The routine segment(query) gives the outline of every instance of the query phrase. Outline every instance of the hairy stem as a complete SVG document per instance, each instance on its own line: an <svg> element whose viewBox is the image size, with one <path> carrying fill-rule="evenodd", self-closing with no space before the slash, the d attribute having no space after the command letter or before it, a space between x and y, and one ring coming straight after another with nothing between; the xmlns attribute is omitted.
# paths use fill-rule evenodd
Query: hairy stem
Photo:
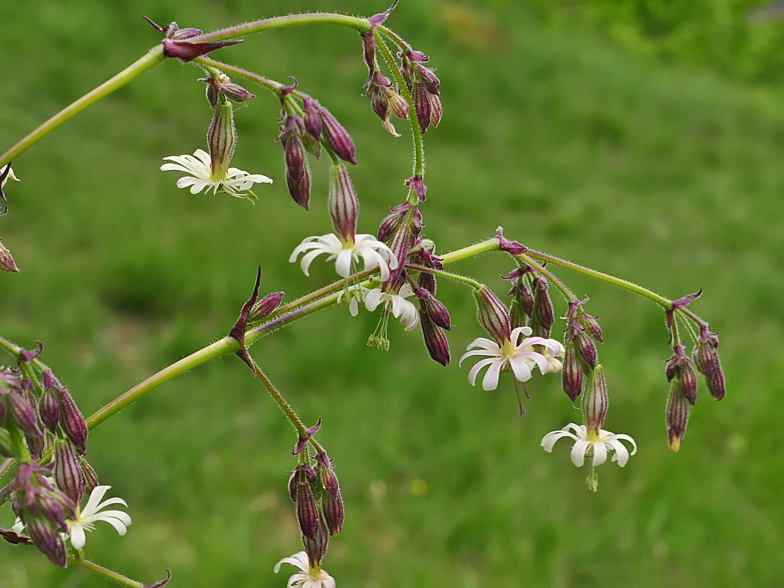
<svg viewBox="0 0 784 588"><path fill-rule="evenodd" d="M231 39L262 31L312 24L332 24L353 28L362 33L370 30L370 23L367 19L332 13L307 13L305 14L295 14L258 20L198 36L188 40L195 42L211 42Z"/></svg>

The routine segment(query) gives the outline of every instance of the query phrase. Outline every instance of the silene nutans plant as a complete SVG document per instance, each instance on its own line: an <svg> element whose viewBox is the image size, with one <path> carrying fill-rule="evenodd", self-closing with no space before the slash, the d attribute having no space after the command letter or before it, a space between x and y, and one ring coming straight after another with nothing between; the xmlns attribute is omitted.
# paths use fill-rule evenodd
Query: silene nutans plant
<svg viewBox="0 0 784 588"><path fill-rule="evenodd" d="M45 346L68 345L67 340L40 342L34 332L23 343L0 337L5 357L0 368L0 508L13 512L14 525L1 528L4 569L16 550L35 549L59 568L79 566L128 587L161 587L172 578L165 561L149 561L163 573L146 584L90 559L90 547L108 533L132 534L134 509L90 463L91 431L166 382L219 357L237 355L237 369L247 368L292 425L290 468L279 473L302 539L269 570L292 572L287 586L334 588L337 582L326 570L330 543L337 542L352 504L340 492L341 460L318 437L332 423L309 417L303 421L285 394L264 372L264 338L327 307L351 321L360 313L376 313L379 323L367 336L367 345L385 352L390 348L389 328L412 332L403 339L445 368L453 362L449 339L454 338L449 310L440 298L440 287L461 290L476 307L477 324L460 326L470 338L481 333L460 353L456 364L466 371L467 385L513 394L521 417L536 408L526 391L541 379L560 378L565 398L580 414L576 422L553 422L555 430L544 435L540 447L551 453L558 440L569 438L573 466L586 468L588 489L599 490L598 467L610 461L624 468L639 451L631 431L617 434L608 413L613 368L601 361L602 329L585 295L572 291L565 280L571 271L641 296L660 306L669 334L669 352L662 355L668 394L661 395L662 436L674 453L684 444L689 416L702 387L717 401L726 395L717 334L690 308L702 291L672 300L630 282L563 259L498 228L483 241L445 252L427 233L427 209L450 195L428 190L425 163L425 139L436 132L444 115L437 59L391 30L397 0L385 10L366 18L327 13L301 13L263 19L212 32L146 20L157 40L145 55L50 118L0 156L0 234L14 223L15 190L20 182L36 182L24 171L29 149L72 118L152 68L180 62L192 71L194 84L176 91L204 94L206 144L182 145L183 155L160 153L161 169L179 190L170 197L236 198L235 205L258 217L259 226L277 221L264 209L272 190L287 190L293 202L290 215L316 214L332 225L321 234L295 236L302 241L289 254L307 279L314 264L334 265L335 279L296 299L261 281L262 269L246 278L253 291L226 335L154 374L88 416L79 409L80 393L58 377L58 366L46 364ZM258 53L258 72L230 64L233 46L283 28L307 25L317 34L348 27L356 36L356 57L367 67L367 79L345 92L360 91L379 120L378 133L410 137L414 156L410 174L387 192L389 212L382 218L360 220L360 195L352 178L363 159L347 127L332 112L328 101L309 92L292 71L289 79L276 80L263 76L264 61L275 57ZM234 119L253 116L255 103L269 100L279 107L276 137L240 136ZM233 156L261 140L278 142L281 157L261 170L243 170L233 166ZM487 284L458 272L460 261L491 253L499 274L499 280ZM0 243L0 280L24 280L25 259L13 256L14 241ZM409 157L406 145L387 157ZM329 56L322 53L311 57L328 63Z"/></svg>

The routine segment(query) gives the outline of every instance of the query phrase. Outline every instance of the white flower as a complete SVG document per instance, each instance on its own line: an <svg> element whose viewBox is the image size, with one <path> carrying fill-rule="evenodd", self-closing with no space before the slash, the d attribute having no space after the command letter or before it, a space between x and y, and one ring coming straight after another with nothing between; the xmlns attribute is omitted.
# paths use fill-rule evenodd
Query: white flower
<svg viewBox="0 0 784 588"><path fill-rule="evenodd" d="M278 562L274 569L274 573L278 573L282 563L288 563L294 565L300 569L304 573L295 573L288 579L287 588L335 588L336 584L334 579L318 566L311 568L308 557L305 551L301 551L290 557L284 558Z"/></svg>
<svg viewBox="0 0 784 588"><path fill-rule="evenodd" d="M336 271L342 277L347 278L353 273L352 269L361 257L364 261L364 270L379 268L379 280L386 281L389 277L389 269L397 269L398 263L391 249L372 235L366 234L356 234L353 243L343 241L333 233L320 236L307 237L294 250L288 261L295 262L300 253L307 252L302 258L300 263L302 271L307 275L309 266L316 257L322 254L329 254L327 261L336 259Z"/></svg>
<svg viewBox="0 0 784 588"><path fill-rule="evenodd" d="M576 440L571 452L571 460L578 468L583 465L586 455L593 456L593 466L602 465L606 460L608 451L615 451L611 461L617 461L619 466L624 467L630 456L635 454L637 450L636 442L628 435L622 434L616 435L601 428L598 435L588 433L586 426L571 423L560 430L548 433L541 441L541 445L547 452L551 452L556 441L564 437L569 437ZM625 440L631 443L632 447L631 455L621 441ZM568 430L574 430L574 434Z"/></svg>
<svg viewBox="0 0 784 588"><path fill-rule="evenodd" d="M97 486L93 490L83 511L76 507L76 520L66 520L73 548L81 549L86 542L85 530L93 531L95 522L104 521L113 526L122 537L127 533L127 527L132 523L129 515L123 511L113 510L99 512L105 507L114 504L121 504L127 508L126 502L120 498L111 498L99 504L105 493L109 490L111 486Z"/></svg>
<svg viewBox="0 0 784 588"><path fill-rule="evenodd" d="M367 289L360 285L356 285L349 288L345 288L338 294L337 301L338 304L347 305L352 316L355 317L358 315L358 302L364 300L365 294L366 296Z"/></svg>
<svg viewBox="0 0 784 588"><path fill-rule="evenodd" d="M471 385L475 385L476 377L482 368L489 366L482 382L483 389L488 391L496 389L501 372L511 367L516 379L522 382L528 381L532 376L532 367L538 366L542 374L559 372L562 367L561 362L554 358L564 356L564 346L556 340L539 337L524 338L520 343L515 343L521 336L528 337L533 331L528 327L517 327L511 331L511 340L505 341L504 345L500 346L493 340L481 337L474 340L467 348L468 352L461 357L459 365L468 357L477 355L489 357L479 361L469 372L468 378ZM534 351L534 345L543 346L545 354Z"/></svg>
<svg viewBox="0 0 784 588"><path fill-rule="evenodd" d="M229 168L224 177L213 176L210 155L201 149L197 149L194 155L170 156L163 158L175 163L167 163L161 166L161 171L179 171L190 175L178 179L177 184L178 188L185 188L189 186L191 194L197 194L203 190L212 188L214 195L219 188L232 196L243 198L253 202L256 198L251 189L254 183L272 183L272 179L260 174L253 175L233 167Z"/></svg>
<svg viewBox="0 0 784 588"><path fill-rule="evenodd" d="M392 294L382 291L380 287L369 290L365 295L364 301L367 310L371 312L375 310L380 303L384 303L386 311L391 312L395 318L399 318L406 331L414 330L419 322L419 314L415 305L404 298L415 296L410 284L406 283L399 290L398 294Z"/></svg>
<svg viewBox="0 0 784 588"><path fill-rule="evenodd" d="M24 523L23 523L19 517L16 517L15 522L11 529L15 533L19 535L22 534L23 531L25 527Z"/></svg>
<svg viewBox="0 0 784 588"><path fill-rule="evenodd" d="M19 180L15 175L13 171L13 169L9 168L9 171L5 178L0 183L0 189L2 189L6 184L9 179L12 179L16 181L20 181ZM3 169L0 169L0 176L5 169L6 168L1 168Z"/></svg>

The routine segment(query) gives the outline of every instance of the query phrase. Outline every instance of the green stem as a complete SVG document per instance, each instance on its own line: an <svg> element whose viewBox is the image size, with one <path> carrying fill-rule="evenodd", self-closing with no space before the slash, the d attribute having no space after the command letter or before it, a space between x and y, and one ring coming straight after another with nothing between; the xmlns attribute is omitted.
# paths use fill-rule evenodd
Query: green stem
<svg viewBox="0 0 784 588"><path fill-rule="evenodd" d="M0 168L15 159L26 150L64 123L93 104L126 84L164 59L163 48L160 44L145 53L143 57L107 81L83 96L61 111L33 131L7 151L0 158Z"/></svg>
<svg viewBox="0 0 784 588"><path fill-rule="evenodd" d="M144 588L145 584L131 579L118 573L108 569L88 560L82 559L75 559L75 563L87 569L125 586L133 588Z"/></svg>
<svg viewBox="0 0 784 588"><path fill-rule="evenodd" d="M378 30L374 30L373 34L377 45L383 56L398 85L401 94L409 105L409 120L411 127L415 153L414 164L414 171L413 175L424 178L424 149L422 133L419 124L414 104L413 99L406 85L399 68ZM409 200L412 204L416 204L418 200L412 189L409 193Z"/></svg>
<svg viewBox="0 0 784 588"><path fill-rule="evenodd" d="M481 288L482 284L479 282L468 277L453 273L413 264L406 264L406 268L411 270L423 272L467 284L475 289Z"/></svg>
<svg viewBox="0 0 784 588"><path fill-rule="evenodd" d="M356 29L360 33L368 32L370 28L370 23L367 19L332 13L310 13L308 14L295 14L258 20L253 22L243 24L188 39L193 42L211 42L231 39L262 31L312 24L333 24Z"/></svg>
<svg viewBox="0 0 784 588"><path fill-rule="evenodd" d="M237 352L240 348L238 343L235 339L228 337L224 338L198 351L160 371L131 389L97 411L86 420L88 429L92 429L114 414L156 388L178 376L202 364L231 352Z"/></svg>
<svg viewBox="0 0 784 588"><path fill-rule="evenodd" d="M556 265L601 281L606 282L625 289L640 295L663 307L667 310L672 309L672 302L665 298L649 290L631 282L594 270L572 262L567 261L551 255L528 249L527 254L529 256Z"/></svg>
<svg viewBox="0 0 784 588"><path fill-rule="evenodd" d="M486 253L499 250L500 242L494 238L455 251L444 254L441 258L445 265Z"/></svg>

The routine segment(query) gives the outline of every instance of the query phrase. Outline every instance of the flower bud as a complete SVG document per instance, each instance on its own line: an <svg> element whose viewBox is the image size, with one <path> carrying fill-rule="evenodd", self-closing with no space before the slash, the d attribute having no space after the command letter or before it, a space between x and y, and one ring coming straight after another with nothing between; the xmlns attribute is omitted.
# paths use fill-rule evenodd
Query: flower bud
<svg viewBox="0 0 784 588"><path fill-rule="evenodd" d="M317 142L321 140L322 126L322 120L320 114L318 102L309 97L305 97L303 106L304 118L304 126L307 133Z"/></svg>
<svg viewBox="0 0 784 588"><path fill-rule="evenodd" d="M80 457L79 462L83 472L84 478L84 492L89 495L99 485L99 481L97 474L93 468L85 458Z"/></svg>
<svg viewBox="0 0 784 588"><path fill-rule="evenodd" d="M519 302L516 299L511 302L509 307L510 321L510 327L513 331L516 328L526 326L526 316Z"/></svg>
<svg viewBox="0 0 784 588"><path fill-rule="evenodd" d="M726 393L724 377L718 353L718 336L714 333L708 332L707 326L703 326L696 346L693 353L693 359L698 371L705 376L708 389L711 395L718 400L722 399Z"/></svg>
<svg viewBox="0 0 784 588"><path fill-rule="evenodd" d="M356 165L354 144L346 130L326 108L320 106L319 111L322 124L322 132L327 143L339 158L345 161Z"/></svg>
<svg viewBox="0 0 784 588"><path fill-rule="evenodd" d="M675 379L680 380L681 392L690 404L694 405L697 397L697 381L689 359L685 354L683 345L679 345L674 348L675 353L672 357L668 359L665 372L669 382Z"/></svg>
<svg viewBox="0 0 784 588"><path fill-rule="evenodd" d="M309 538L315 541L318 528L318 511L316 502L310 484L306 481L297 481L296 488L296 509L298 522L301 530L304 536Z"/></svg>
<svg viewBox="0 0 784 588"><path fill-rule="evenodd" d="M412 205L406 202L405 202L390 209L390 213L382 220L378 230L377 237L379 241L385 242L389 240L400 226L405 215Z"/></svg>
<svg viewBox="0 0 784 588"><path fill-rule="evenodd" d="M256 303L252 308L249 317L249 322L256 322L266 317L274 311L280 304L284 295L283 290L278 292L274 292L267 295Z"/></svg>
<svg viewBox="0 0 784 588"><path fill-rule="evenodd" d="M597 319L587 314L584 314L584 324L586 333L592 337L592 338L600 343L604 342L603 341L602 336L602 331Z"/></svg>
<svg viewBox="0 0 784 588"><path fill-rule="evenodd" d="M236 133L233 118L233 104L227 100L223 100L217 105L208 133L208 142L211 159L211 170L214 178L225 179L236 145Z"/></svg>
<svg viewBox="0 0 784 588"><path fill-rule="evenodd" d="M683 394L681 388L681 381L675 377L672 381L666 409L666 419L669 448L676 453L679 449L686 431L689 415L689 402Z"/></svg>
<svg viewBox="0 0 784 588"><path fill-rule="evenodd" d="M63 388L59 391L59 396L61 411L60 425L77 450L82 454L86 453L86 442L88 431L85 421L75 402L67 390Z"/></svg>
<svg viewBox="0 0 784 588"><path fill-rule="evenodd" d="M430 104L430 124L435 127L439 127L438 126L442 117L443 111L441 101L439 96L435 94L429 94L428 96Z"/></svg>
<svg viewBox="0 0 784 588"><path fill-rule="evenodd" d="M544 278L536 277L533 284L534 292L534 301L531 318L531 325L533 336L537 336L549 338L554 321L554 312L552 302L548 292L549 283Z"/></svg>
<svg viewBox="0 0 784 588"><path fill-rule="evenodd" d="M329 534L323 517L319 512L318 519L318 524L317 533L313 539L303 534L302 539L304 547L309 559L310 567L320 566L320 564L327 551L329 538Z"/></svg>
<svg viewBox="0 0 784 588"><path fill-rule="evenodd" d="M0 242L0 271L3 271L15 273L19 273L21 270L17 267L13 258L9 250Z"/></svg>
<svg viewBox="0 0 784 588"><path fill-rule="evenodd" d="M51 562L62 568L67 568L67 554L65 544L58 528L49 521L27 516L28 520L23 520L28 533L35 546L48 557Z"/></svg>
<svg viewBox="0 0 784 588"><path fill-rule="evenodd" d="M450 351L447 339L442 329L435 324L427 312L420 310L420 322L426 347L432 359L444 366L448 365L450 361Z"/></svg>
<svg viewBox="0 0 784 588"><path fill-rule="evenodd" d="M421 272L417 279L417 285L422 288L428 291L431 295L435 295L437 286L437 284L435 276L426 272Z"/></svg>
<svg viewBox="0 0 784 588"><path fill-rule="evenodd" d="M474 295L477 305L477 314L479 322L490 336L497 342L499 346L503 346L505 342L510 340L511 336L510 320L508 311L501 301L497 297L484 283L480 288L474 290Z"/></svg>
<svg viewBox="0 0 784 588"><path fill-rule="evenodd" d="M608 397L603 369L600 363L594 370L589 371L588 376L585 380L585 384L583 392L582 407L584 423L589 432L598 435L604 423L608 406Z"/></svg>
<svg viewBox="0 0 784 588"><path fill-rule="evenodd" d="M431 104L428 92L425 87L424 83L420 81L415 81L413 89L413 101L418 123L423 134L425 133L431 120Z"/></svg>
<svg viewBox="0 0 784 588"><path fill-rule="evenodd" d="M338 480L331 467L324 467L320 469L322 485L325 491L322 494L322 506L324 518L330 534L332 536L339 534L342 529L344 518L344 508L342 498L340 493Z"/></svg>
<svg viewBox="0 0 784 588"><path fill-rule="evenodd" d="M6 396L9 411L15 424L22 430L28 439L40 439L41 445L43 442L43 432L39 426L35 410L28 400L19 393L11 393Z"/></svg>
<svg viewBox="0 0 784 588"><path fill-rule="evenodd" d="M54 468L53 472L55 481L59 489L69 497L76 504L80 504L84 492L85 484L85 479L83 470L74 451L70 441L66 439L58 439L55 443L55 449Z"/></svg>
<svg viewBox="0 0 784 588"><path fill-rule="evenodd" d="M451 331L451 325L450 316L445 306L425 289L419 288L416 295L419 296L419 292L425 292L424 298L422 298L424 309L428 314L436 325L448 331Z"/></svg>
<svg viewBox="0 0 784 588"><path fill-rule="evenodd" d="M597 358L597 349L592 339L582 331L577 331L574 336L574 342L576 346L576 349L580 356L590 369L595 369Z"/></svg>
<svg viewBox="0 0 784 588"><path fill-rule="evenodd" d="M387 289L393 288L398 289L402 284L398 282L403 280L406 259L409 249L413 246L415 236L412 233L412 224L404 222L399 225L390 242L389 247L392 252L397 262L395 269L390 268L390 273L389 277L384 284Z"/></svg>
<svg viewBox="0 0 784 588"><path fill-rule="evenodd" d="M572 341L567 341L565 345L565 352L562 375L562 388L573 402L580 396L582 390L583 374L583 369L580 363L577 352L575 343Z"/></svg>
<svg viewBox="0 0 784 588"><path fill-rule="evenodd" d="M329 210L335 230L346 242L353 243L357 224L359 203L346 167L343 163L331 166L329 189Z"/></svg>
<svg viewBox="0 0 784 588"><path fill-rule="evenodd" d="M59 421L60 411L59 402L54 389L50 388L43 393L39 402L39 415L43 423L50 432L55 433Z"/></svg>
<svg viewBox="0 0 784 588"><path fill-rule="evenodd" d="M710 376L706 378L706 381L709 392L716 400L720 400L726 395L725 381L723 372L720 368Z"/></svg>
<svg viewBox="0 0 784 588"><path fill-rule="evenodd" d="M409 104L404 97L390 88L387 93L392 111L397 117L406 120L408 119L409 109Z"/></svg>
<svg viewBox="0 0 784 588"><path fill-rule="evenodd" d="M308 211L311 192L311 176L309 166L302 142L299 136L293 132L289 132L283 140L287 186L290 194L295 202Z"/></svg>

